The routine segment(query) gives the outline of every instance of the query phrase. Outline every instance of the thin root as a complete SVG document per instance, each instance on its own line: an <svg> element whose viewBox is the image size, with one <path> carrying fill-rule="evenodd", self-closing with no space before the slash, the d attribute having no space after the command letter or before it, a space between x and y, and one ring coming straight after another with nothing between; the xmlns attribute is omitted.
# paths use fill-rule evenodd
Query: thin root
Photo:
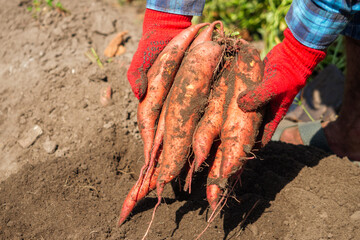
<svg viewBox="0 0 360 240"><path fill-rule="evenodd" d="M260 199L258 199L250 210L245 216L243 220L241 221L239 225L240 225L240 228L242 228L242 227L249 216L254 209L257 205L259 203ZM239 234L236 236L238 237L240 233L239 231Z"/></svg>
<svg viewBox="0 0 360 240"><path fill-rule="evenodd" d="M152 215L152 217L148 227L142 239L143 240L145 240L148 234L152 224L155 217L155 213L157 209L161 202L161 196L158 196L158 201L154 208Z"/></svg>
<svg viewBox="0 0 360 240"><path fill-rule="evenodd" d="M239 178L238 177L232 186L231 185L229 192L228 189L225 191L222 197L218 203L217 204L214 210L207 221L208 223L204 230L199 234L195 240L198 240L209 227L210 225L219 214L226 204L228 198L233 191L236 185L239 180ZM251 212L252 210L255 206L253 206L253 207L246 216L244 220L242 221L246 220L246 219ZM220 204L222 206L219 208Z"/></svg>
<svg viewBox="0 0 360 240"><path fill-rule="evenodd" d="M204 229L197 237L195 240L201 239L200 238L205 232L209 227L215 218L218 216L225 205L227 201L227 194L224 194L220 200L212 213L207 222L208 222L207 226ZM223 201L225 201L224 202L218 210L218 208Z"/></svg>
<svg viewBox="0 0 360 240"><path fill-rule="evenodd" d="M191 193L191 191L192 179L195 167L195 160L191 165L191 166L187 175L184 187L184 191L187 191L187 189L190 195Z"/></svg>

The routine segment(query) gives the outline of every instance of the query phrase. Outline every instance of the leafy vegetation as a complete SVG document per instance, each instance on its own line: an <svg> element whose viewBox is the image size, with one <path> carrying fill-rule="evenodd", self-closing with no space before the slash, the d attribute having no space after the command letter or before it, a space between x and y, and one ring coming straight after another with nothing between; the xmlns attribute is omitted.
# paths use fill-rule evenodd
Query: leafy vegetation
<svg viewBox="0 0 360 240"><path fill-rule="evenodd" d="M207 0L205 6L203 13L203 17L196 21L206 21L211 22L215 20L222 20L228 32L240 30L240 33L248 32L254 40L264 40L265 48L263 52L263 57L274 46L282 40L283 36L283 31L286 29L285 16L291 4L292 0L228 0L230 1L222 0Z"/></svg>
<svg viewBox="0 0 360 240"><path fill-rule="evenodd" d="M325 59L317 66L316 70L321 70L330 64L336 65L338 69L340 69L344 74L346 70L346 62L345 49L344 38L340 35L332 44L327 50L327 55Z"/></svg>
<svg viewBox="0 0 360 240"><path fill-rule="evenodd" d="M51 10L55 10L59 12L64 14L70 12L66 9L65 9L60 1L57 1L55 4L53 0L33 0L27 8L28 11L32 13L34 18L38 18L42 12L45 12Z"/></svg>

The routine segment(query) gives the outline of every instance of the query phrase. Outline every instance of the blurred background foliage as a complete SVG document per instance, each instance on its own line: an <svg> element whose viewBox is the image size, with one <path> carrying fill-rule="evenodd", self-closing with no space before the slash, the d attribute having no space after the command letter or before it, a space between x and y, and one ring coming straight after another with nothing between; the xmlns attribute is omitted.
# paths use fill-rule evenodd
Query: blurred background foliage
<svg viewBox="0 0 360 240"><path fill-rule="evenodd" d="M227 31L230 32L239 31L242 36L243 37L248 40L264 40L264 52L267 53L274 46L282 40L283 36L283 31L286 29L285 16L291 4L292 0L210 0L206 0L206 2L202 17L197 21L211 22L215 20L222 20Z"/></svg>
<svg viewBox="0 0 360 240"><path fill-rule="evenodd" d="M292 0L206 0L206 2L202 17L195 17L193 22L211 22L217 20L223 21L227 33L239 32L241 37L251 41L262 41L263 45L263 49L260 56L264 57L274 46L282 41L283 37L283 32L286 28L285 16L290 7ZM328 53L326 58L317 68L319 71L329 64L335 64L341 71L345 72L345 59L344 42L341 36L328 48Z"/></svg>

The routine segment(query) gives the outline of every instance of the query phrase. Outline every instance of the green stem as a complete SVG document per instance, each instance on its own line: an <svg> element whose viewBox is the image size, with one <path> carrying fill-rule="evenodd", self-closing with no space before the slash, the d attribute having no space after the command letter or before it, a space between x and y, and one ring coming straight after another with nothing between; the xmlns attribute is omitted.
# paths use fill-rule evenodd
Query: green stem
<svg viewBox="0 0 360 240"><path fill-rule="evenodd" d="M294 102L295 100L295 104L299 105L297 106L301 106L301 107L313 123L315 121L314 119L305 107L301 100L296 97L295 96Z"/></svg>
<svg viewBox="0 0 360 240"><path fill-rule="evenodd" d="M96 61L98 65L101 69L103 69L103 65L101 61L94 48L91 48L91 50L93 54L96 59Z"/></svg>
<svg viewBox="0 0 360 240"><path fill-rule="evenodd" d="M303 104L301 106L304 111L310 119L313 123L315 121L311 115L307 110Z"/></svg>

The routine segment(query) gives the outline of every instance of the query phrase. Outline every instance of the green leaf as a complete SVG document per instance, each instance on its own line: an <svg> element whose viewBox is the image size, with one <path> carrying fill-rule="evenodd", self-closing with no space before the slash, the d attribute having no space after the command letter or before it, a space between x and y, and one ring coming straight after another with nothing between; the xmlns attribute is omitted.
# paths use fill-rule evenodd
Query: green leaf
<svg viewBox="0 0 360 240"><path fill-rule="evenodd" d="M64 9L61 3L59 2L57 2L55 6L60 9Z"/></svg>
<svg viewBox="0 0 360 240"><path fill-rule="evenodd" d="M51 7L52 9L53 7L53 0L46 0L47 5Z"/></svg>

